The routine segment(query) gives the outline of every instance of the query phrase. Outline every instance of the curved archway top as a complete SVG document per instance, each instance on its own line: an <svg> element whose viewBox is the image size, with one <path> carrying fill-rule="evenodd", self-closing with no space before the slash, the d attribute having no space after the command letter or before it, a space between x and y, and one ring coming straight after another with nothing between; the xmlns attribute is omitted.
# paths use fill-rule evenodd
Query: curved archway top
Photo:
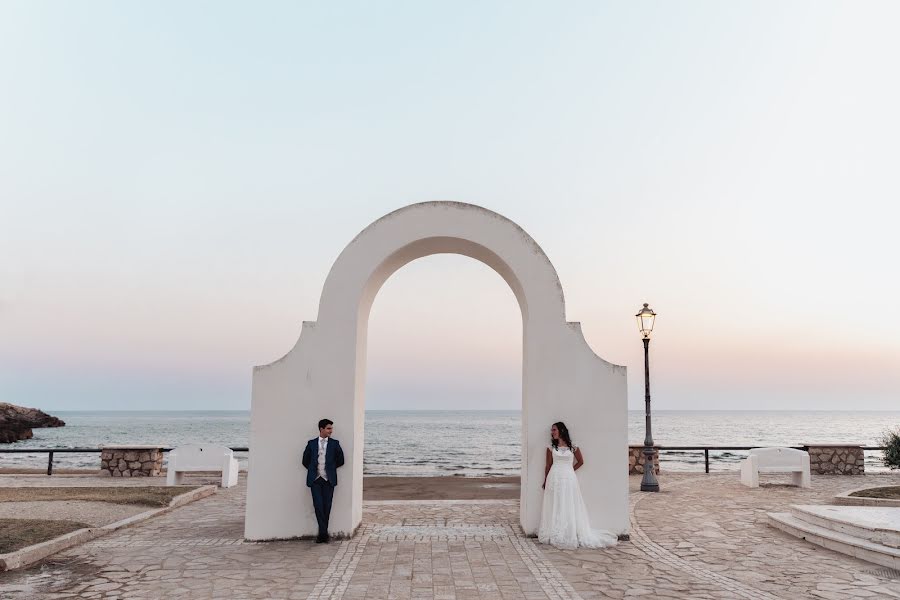
<svg viewBox="0 0 900 600"><path fill-rule="evenodd" d="M555 269L537 243L515 223L485 208L456 202L429 202L407 206L374 222L353 239L336 260L323 287L317 322L305 322L294 348L279 361L253 369L250 440L252 448L244 536L251 540L281 539L311 535L319 530L311 509L297 510L296 494L305 481L299 469L284 469L285 456L297 456L304 448L298 425L325 415L340 424L350 484L337 487L330 524L333 532L351 536L363 520L363 470L368 316L376 293L391 274L412 260L441 252L467 255L489 265L509 283L522 311L522 462L519 510L522 530L527 534L537 533L540 522L547 424L560 420L577 420L585 426L581 438L587 453L599 459L589 461L582 488L592 525L618 533L628 532L628 478L619 457L627 444L627 381L625 368L612 365L595 354L585 340L579 323L566 322L564 295Z"/></svg>
<svg viewBox="0 0 900 600"><path fill-rule="evenodd" d="M413 260L434 254L450 253L468 256L484 263L496 271L508 284L519 302L524 323L533 319L565 322L565 300L558 274L547 256L535 240L516 223L497 213L476 205L446 201L435 201L413 204L396 210L375 221L358 234L339 255L326 279L320 299L318 319L320 323L359 317L365 322L376 294L391 274Z"/></svg>

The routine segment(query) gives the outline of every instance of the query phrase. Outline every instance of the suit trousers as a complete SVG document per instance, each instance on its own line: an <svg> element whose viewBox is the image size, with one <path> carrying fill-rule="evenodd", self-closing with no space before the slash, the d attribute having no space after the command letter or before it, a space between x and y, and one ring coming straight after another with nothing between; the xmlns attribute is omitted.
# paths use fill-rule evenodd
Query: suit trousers
<svg viewBox="0 0 900 600"><path fill-rule="evenodd" d="M329 482L320 477L318 477L310 488L319 530L319 538L328 537L328 526L332 503L334 488Z"/></svg>

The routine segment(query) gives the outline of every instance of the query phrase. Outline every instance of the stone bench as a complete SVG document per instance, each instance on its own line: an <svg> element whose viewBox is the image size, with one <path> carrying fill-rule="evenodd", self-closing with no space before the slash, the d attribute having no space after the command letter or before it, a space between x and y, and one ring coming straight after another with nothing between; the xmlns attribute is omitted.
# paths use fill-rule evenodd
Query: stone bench
<svg viewBox="0 0 900 600"><path fill-rule="evenodd" d="M740 463L740 482L749 487L759 487L759 473L791 473L794 485L801 487L811 487L810 464L809 454L805 451L789 448L754 448L749 451L749 456Z"/></svg>
<svg viewBox="0 0 900 600"><path fill-rule="evenodd" d="M222 472L221 487L226 488L234 486L238 483L238 462L233 456L233 451L226 447L211 445L184 445L169 451L167 470L167 485L178 485L183 483L183 477L185 472Z"/></svg>

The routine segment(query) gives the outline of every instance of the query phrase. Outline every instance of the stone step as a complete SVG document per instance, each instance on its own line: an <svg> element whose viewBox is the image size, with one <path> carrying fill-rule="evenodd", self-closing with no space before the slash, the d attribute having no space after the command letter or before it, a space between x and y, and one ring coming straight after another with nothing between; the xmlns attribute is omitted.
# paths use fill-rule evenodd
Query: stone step
<svg viewBox="0 0 900 600"><path fill-rule="evenodd" d="M858 507L823 505L791 505L790 510L791 515L806 522L878 544L900 549L900 508L874 507Z"/></svg>
<svg viewBox="0 0 900 600"><path fill-rule="evenodd" d="M803 539L811 543L869 562L894 569L900 569L900 549L893 548L867 540L816 525L807 521L801 520L789 513L768 513L768 521L769 525L796 537Z"/></svg>

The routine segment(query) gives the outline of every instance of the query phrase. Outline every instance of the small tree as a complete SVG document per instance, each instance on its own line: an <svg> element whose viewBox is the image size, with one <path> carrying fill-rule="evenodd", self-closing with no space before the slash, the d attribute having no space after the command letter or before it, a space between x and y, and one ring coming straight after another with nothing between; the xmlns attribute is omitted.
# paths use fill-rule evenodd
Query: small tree
<svg viewBox="0 0 900 600"><path fill-rule="evenodd" d="M886 430L883 434L879 441L879 445L884 447L884 451L883 459L884 465L892 469L896 469L900 468L900 429L895 430Z"/></svg>

